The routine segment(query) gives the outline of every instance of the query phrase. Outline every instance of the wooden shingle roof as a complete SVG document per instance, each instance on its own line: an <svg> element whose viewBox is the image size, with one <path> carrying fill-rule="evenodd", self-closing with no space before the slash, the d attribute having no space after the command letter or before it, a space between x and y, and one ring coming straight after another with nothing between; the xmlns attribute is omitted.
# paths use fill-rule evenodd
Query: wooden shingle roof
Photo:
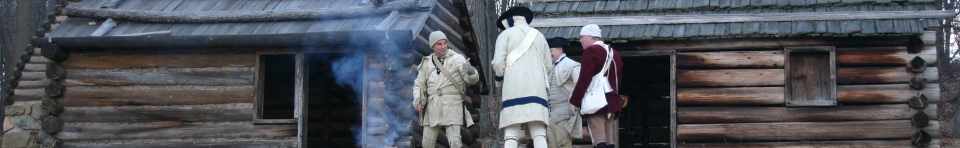
<svg viewBox="0 0 960 148"><path fill-rule="evenodd" d="M190 37L214 37L218 39L233 39L227 37L250 36L262 36L268 39L276 37L278 39L311 39L307 37L325 38L330 35L351 35L350 32L386 32L390 33L403 32L409 36L405 37L406 42L416 42L416 37L426 26L432 10L437 5L435 0L392 0L381 6L375 6L368 1L358 0L123 0L116 4L112 4L107 0L83 0L78 2L72 2L67 5L65 11L69 19L51 32L49 36L57 43L57 39L104 38L105 39L130 38L139 40L145 36L154 36L150 38L182 37L194 39ZM94 34L98 28L102 28L107 19L112 19L116 25L102 34ZM125 15L133 15L141 17L157 17L150 19L135 19ZM177 18L180 20L164 20L155 18ZM383 39L382 35L376 38L362 37L364 39ZM253 18L249 20L237 19L238 17ZM334 16L330 14L342 14L344 16ZM397 3L407 4L398 7ZM384 11L378 9L390 9Z"/></svg>
<svg viewBox="0 0 960 148"><path fill-rule="evenodd" d="M558 18L575 18L585 20L592 17L649 17L666 16L713 18L715 22L689 23L661 23L651 22L631 24L603 25L604 38L634 40L669 39L722 38L792 37L814 37L827 36L831 37L915 35L927 28L940 26L942 18L930 17L848 18L840 19L810 19L762 21L726 21L723 17L743 15L781 14L785 15L796 14L815 15L819 13L828 14L838 14L851 13L870 14L870 12L935 12L940 9L941 2L937 0L602 0L598 1L565 1L535 2L528 6L538 15L533 24L549 37L576 38L580 27L571 25L565 26L549 26L542 24L537 25L538 20Z"/></svg>

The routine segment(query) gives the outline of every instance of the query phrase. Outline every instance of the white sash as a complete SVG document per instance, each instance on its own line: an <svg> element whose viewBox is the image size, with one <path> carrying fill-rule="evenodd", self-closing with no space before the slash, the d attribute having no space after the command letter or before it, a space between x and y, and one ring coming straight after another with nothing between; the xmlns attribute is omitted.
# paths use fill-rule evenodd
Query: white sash
<svg viewBox="0 0 960 148"><path fill-rule="evenodd" d="M507 67L512 67L513 62L514 63L531 48L532 44L535 41L536 35L540 33L538 31L534 29L530 29L525 35L523 40L521 40L520 44L513 49L507 56L507 64L506 62Z"/></svg>

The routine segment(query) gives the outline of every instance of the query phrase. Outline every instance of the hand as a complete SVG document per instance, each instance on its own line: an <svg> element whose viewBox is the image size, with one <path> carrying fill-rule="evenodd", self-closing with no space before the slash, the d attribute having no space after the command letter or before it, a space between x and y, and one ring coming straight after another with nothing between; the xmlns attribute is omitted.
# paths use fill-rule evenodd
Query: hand
<svg viewBox="0 0 960 148"><path fill-rule="evenodd" d="M416 106L415 109L417 113L421 113L423 109L423 107L421 106Z"/></svg>
<svg viewBox="0 0 960 148"><path fill-rule="evenodd" d="M468 63L464 63L461 68L462 68L462 72L463 70L466 74L470 75L472 75L476 74L476 69L475 69Z"/></svg>

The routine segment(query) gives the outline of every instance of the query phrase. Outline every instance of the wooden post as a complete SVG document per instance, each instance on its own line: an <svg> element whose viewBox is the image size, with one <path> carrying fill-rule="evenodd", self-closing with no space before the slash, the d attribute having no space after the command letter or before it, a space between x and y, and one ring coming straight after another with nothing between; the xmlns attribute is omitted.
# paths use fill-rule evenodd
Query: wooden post
<svg viewBox="0 0 960 148"><path fill-rule="evenodd" d="M308 134L307 136L309 105L307 95L309 87L307 81L309 77L309 69L307 69L305 53L297 53L295 57L296 58L295 63L296 67L295 80L295 92L294 96L295 100L295 117L298 121L297 122L298 127L297 130L297 146L300 148L308 148L307 141Z"/></svg>
<svg viewBox="0 0 960 148"><path fill-rule="evenodd" d="M677 131L678 126L677 115L678 115L677 110L677 80L677 71L678 67L677 60L677 54L674 49L670 55L670 93L671 97L670 104L670 146L672 148L676 148L678 144L677 134L678 130Z"/></svg>

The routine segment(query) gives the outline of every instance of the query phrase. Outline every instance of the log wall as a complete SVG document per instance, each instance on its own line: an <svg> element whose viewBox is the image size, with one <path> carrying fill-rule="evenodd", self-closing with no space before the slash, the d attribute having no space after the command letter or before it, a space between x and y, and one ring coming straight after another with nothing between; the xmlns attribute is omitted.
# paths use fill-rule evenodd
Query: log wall
<svg viewBox="0 0 960 148"><path fill-rule="evenodd" d="M677 50L677 129L678 147L905 147L920 146L939 147L941 122L938 116L937 104L941 100L937 64L936 49L926 48L917 51L906 48L921 43L905 43L901 45L837 45L837 106L827 107L785 107L785 54L782 48L759 47L755 48L746 46L741 50L726 49L720 50Z"/></svg>
<svg viewBox="0 0 960 148"><path fill-rule="evenodd" d="M204 50L200 51L176 50L163 51L75 52L62 64L66 72L64 100L65 110L61 117L64 122L64 130L56 136L63 139L66 147L262 147L295 147L297 130L296 125L253 125L256 51L252 50Z"/></svg>

